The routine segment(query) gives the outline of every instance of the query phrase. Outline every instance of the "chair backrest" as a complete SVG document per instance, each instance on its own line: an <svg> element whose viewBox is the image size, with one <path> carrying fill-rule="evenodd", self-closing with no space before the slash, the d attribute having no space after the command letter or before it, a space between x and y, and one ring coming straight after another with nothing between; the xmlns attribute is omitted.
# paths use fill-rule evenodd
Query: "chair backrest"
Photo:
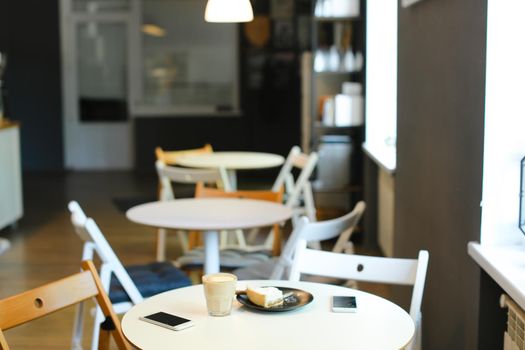
<svg viewBox="0 0 525 350"><path fill-rule="evenodd" d="M184 150L172 151L166 151L159 147L155 149L156 158L161 161L165 164L170 165L175 165L180 157L192 155L195 155L211 153L213 152L213 148L210 144L206 144L201 148Z"/></svg>
<svg viewBox="0 0 525 350"><path fill-rule="evenodd" d="M84 242L83 260L87 259L92 260L94 256L94 252L96 252L101 261L100 273L103 287L106 292L109 292L111 277L112 272L120 283L134 304L143 301L143 297L115 253L99 228L93 219L87 217L79 205L76 201L71 201L68 206L71 213L71 219L77 233Z"/></svg>
<svg viewBox="0 0 525 350"><path fill-rule="evenodd" d="M303 216L299 220L287 241L271 275L269 279L279 279L283 278L285 270L291 267L295 258L297 247L300 241L310 242L328 240L339 236L343 233L353 229L357 224L362 215L364 202L358 202L352 211L338 218L317 222L310 222L309 219Z"/></svg>
<svg viewBox="0 0 525 350"><path fill-rule="evenodd" d="M423 250L419 251L418 259L406 259L363 256L351 254L345 254L316 250L307 248L305 239L300 239L297 246L289 279L297 281L302 273L361 281L402 285L412 285L413 289L410 307L410 315L417 325L419 318L429 257L428 251Z"/></svg>
<svg viewBox="0 0 525 350"><path fill-rule="evenodd" d="M302 153L298 146L293 146L272 187L272 191L277 192L284 185L287 196L285 203L287 206L295 208L300 205L301 195L305 203L306 214L311 221L315 221L316 219L311 184L309 180L314 170L318 160L318 156L316 152L308 154ZM297 168L301 170L299 175L295 181L292 172L293 168Z"/></svg>
<svg viewBox="0 0 525 350"><path fill-rule="evenodd" d="M366 205L364 201L359 201L354 207L352 211L353 215L352 216L354 220L345 231L341 233L334 246L332 251L337 253L348 252L349 245L353 247L351 244L350 239L356 228L359 221L364 213L365 209L366 209ZM353 248L350 248L351 252L353 253Z"/></svg>
<svg viewBox="0 0 525 350"><path fill-rule="evenodd" d="M207 187L202 183L197 184L195 195L196 198L243 198L261 200L270 201L280 203L282 202L283 194L283 188L279 191L254 190L250 190L232 191L229 192L219 189Z"/></svg>
<svg viewBox="0 0 525 350"><path fill-rule="evenodd" d="M266 190L247 190L227 192L219 189L207 187L202 182L196 185L195 198L242 198L259 200L270 201L278 203L282 203L283 197L283 187L278 191L275 192ZM271 249L273 257L281 254L281 231L278 223L273 226L273 239L267 240L268 244L265 243L264 248Z"/></svg>
<svg viewBox="0 0 525 350"><path fill-rule="evenodd" d="M0 300L0 349L5 350L9 349L7 342L2 334L1 330L6 330L47 315L72 305L77 304L90 298L95 297L97 302L105 316L113 322L114 330L111 332L119 349L131 349L126 341L122 332L119 320L114 311L107 295L102 286L101 282L92 261L82 261L82 272L2 300Z"/></svg>
<svg viewBox="0 0 525 350"><path fill-rule="evenodd" d="M172 182L178 183L195 184L199 182L217 184L218 188L222 188L226 191L231 191L231 186L229 182L227 173L224 168L214 169L200 169L169 166L160 161L156 161L156 167L160 184L160 200L171 200L175 198L172 186Z"/></svg>

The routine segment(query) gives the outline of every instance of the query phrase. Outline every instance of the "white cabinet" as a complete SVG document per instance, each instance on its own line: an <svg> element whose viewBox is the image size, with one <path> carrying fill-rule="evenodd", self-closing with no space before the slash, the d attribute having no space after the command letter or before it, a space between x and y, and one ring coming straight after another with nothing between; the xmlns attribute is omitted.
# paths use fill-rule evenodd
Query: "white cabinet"
<svg viewBox="0 0 525 350"><path fill-rule="evenodd" d="M15 223L22 217L23 213L22 190L21 168L20 157L19 127L18 124L0 121L0 229Z"/></svg>

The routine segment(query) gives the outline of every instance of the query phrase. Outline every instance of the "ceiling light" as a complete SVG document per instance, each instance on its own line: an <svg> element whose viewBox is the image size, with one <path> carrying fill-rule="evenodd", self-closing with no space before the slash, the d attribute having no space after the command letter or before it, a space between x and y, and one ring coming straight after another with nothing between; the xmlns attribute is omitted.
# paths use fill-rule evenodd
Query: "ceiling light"
<svg viewBox="0 0 525 350"><path fill-rule="evenodd" d="M251 4L249 0L208 0L205 12L205 19L207 22L226 23L249 22L253 20L253 12Z"/></svg>

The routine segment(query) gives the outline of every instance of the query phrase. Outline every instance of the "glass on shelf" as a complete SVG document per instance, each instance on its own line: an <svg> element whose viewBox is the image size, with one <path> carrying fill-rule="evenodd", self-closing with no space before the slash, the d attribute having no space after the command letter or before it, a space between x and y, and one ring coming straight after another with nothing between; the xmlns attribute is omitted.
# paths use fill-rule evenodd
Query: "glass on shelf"
<svg viewBox="0 0 525 350"><path fill-rule="evenodd" d="M111 13L124 11L128 11L130 8L130 0L114 0L110 1L104 0L73 0L72 5L74 12L81 13L87 13L91 14L100 13Z"/></svg>
<svg viewBox="0 0 525 350"><path fill-rule="evenodd" d="M344 52L342 52L337 46L333 45L328 49L322 48L315 51L314 60L314 71L317 73L351 73L360 72L363 67L363 56L361 52L354 53L351 48L351 47Z"/></svg>
<svg viewBox="0 0 525 350"><path fill-rule="evenodd" d="M315 17L320 18L331 18L329 17L338 18L357 17L360 13L359 0L317 0L315 7L314 12Z"/></svg>

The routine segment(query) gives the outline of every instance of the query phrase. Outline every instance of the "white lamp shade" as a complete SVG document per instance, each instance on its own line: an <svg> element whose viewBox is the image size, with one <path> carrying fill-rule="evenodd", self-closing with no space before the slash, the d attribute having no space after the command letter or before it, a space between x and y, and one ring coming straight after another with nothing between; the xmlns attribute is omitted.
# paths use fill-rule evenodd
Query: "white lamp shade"
<svg viewBox="0 0 525 350"><path fill-rule="evenodd" d="M251 4L249 0L208 0L205 12L205 20L208 22L228 23L245 22L253 21L253 12Z"/></svg>

